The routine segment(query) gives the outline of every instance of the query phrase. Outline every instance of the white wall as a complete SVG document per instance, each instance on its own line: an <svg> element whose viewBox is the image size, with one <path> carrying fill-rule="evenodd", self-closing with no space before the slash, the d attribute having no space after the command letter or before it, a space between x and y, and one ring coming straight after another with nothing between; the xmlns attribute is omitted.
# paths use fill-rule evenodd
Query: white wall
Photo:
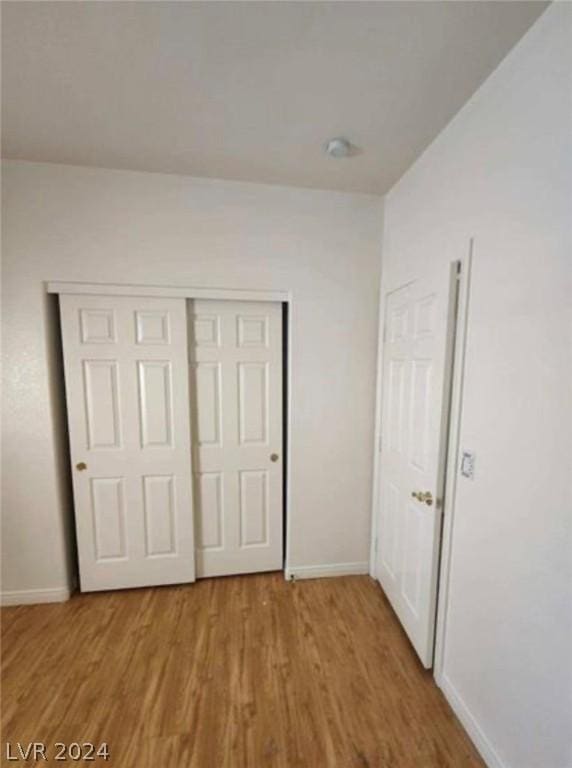
<svg viewBox="0 0 572 768"><path fill-rule="evenodd" d="M515 768L569 768L572 764L572 338L572 102L572 4L556 4L548 10L442 134L387 196L384 215L383 292L393 289L435 263L466 257L470 236L475 242L460 445L476 450L476 480L458 480L452 544L452 561L443 673L443 688L487 753L490 764Z"/></svg>
<svg viewBox="0 0 572 768"><path fill-rule="evenodd" d="M59 370L49 351L55 349L54 328L42 280L65 280L292 290L294 298L292 320L292 396L291 535L290 566L354 563L368 569L372 424L382 201L376 197L43 164L10 162L3 165L5 382L3 524L3 591L62 589L69 583L66 551L68 494L62 442Z"/></svg>

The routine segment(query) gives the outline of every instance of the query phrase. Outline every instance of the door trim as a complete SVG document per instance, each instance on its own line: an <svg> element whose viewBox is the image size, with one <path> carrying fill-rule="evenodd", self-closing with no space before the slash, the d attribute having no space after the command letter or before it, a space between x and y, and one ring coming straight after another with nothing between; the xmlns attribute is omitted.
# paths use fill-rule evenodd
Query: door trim
<svg viewBox="0 0 572 768"><path fill-rule="evenodd" d="M286 302L291 301L291 291L278 290L238 289L217 287L177 286L151 286L128 284L83 283L67 281L46 281L47 293L66 294L110 295L123 296L201 299L212 299L223 300L228 299L245 301Z"/></svg>
<svg viewBox="0 0 572 768"><path fill-rule="evenodd" d="M293 363L293 339L292 330L293 326L294 300L292 291L288 289L239 289L219 287L175 286L151 286L132 284L100 283L86 283L70 281L44 281L45 289L48 294L69 294L131 296L152 296L166 298L237 300L269 302L280 302L287 305L287 371L284 383L287 389L286 406L286 416L284 424L287 450L284 482L286 491L286 496L283 512L286 520L284 548L285 552L283 571L285 579L290 570L292 518L291 509L291 489L292 445L291 436L293 413L292 391Z"/></svg>
<svg viewBox="0 0 572 768"><path fill-rule="evenodd" d="M452 536L454 523L457 480L458 476L457 465L459 452L466 348L468 331L471 275L474 246L474 239L470 238L466 257L460 260L461 264L457 298L458 303L453 363L451 382L447 456L445 464L444 493L444 502L441 539L441 551L439 572L433 672L436 683L440 688L444 685L443 668L446 638L446 625L452 549Z"/></svg>

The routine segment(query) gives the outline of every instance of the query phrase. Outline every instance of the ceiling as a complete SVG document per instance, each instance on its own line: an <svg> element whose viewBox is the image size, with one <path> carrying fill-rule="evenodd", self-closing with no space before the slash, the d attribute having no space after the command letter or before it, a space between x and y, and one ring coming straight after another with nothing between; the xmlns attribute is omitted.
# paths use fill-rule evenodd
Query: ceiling
<svg viewBox="0 0 572 768"><path fill-rule="evenodd" d="M380 194L388 190L468 99L545 8L546 2L501 2L2 2L2 61L3 157L21 159L191 175ZM338 135L347 136L358 149L350 158L335 161L321 151L326 139Z"/></svg>

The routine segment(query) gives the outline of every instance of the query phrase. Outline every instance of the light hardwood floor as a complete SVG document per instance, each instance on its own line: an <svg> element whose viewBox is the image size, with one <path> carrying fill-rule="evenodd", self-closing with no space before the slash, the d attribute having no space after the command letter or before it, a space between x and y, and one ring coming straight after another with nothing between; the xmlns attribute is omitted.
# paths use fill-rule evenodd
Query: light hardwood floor
<svg viewBox="0 0 572 768"><path fill-rule="evenodd" d="M5 742L108 742L112 759L83 765L111 765L126 768L467 768L484 766L429 674L422 669L379 587L367 575L286 583L281 573L202 580L193 585L74 596L68 603L2 609L2 754L5 761Z"/></svg>

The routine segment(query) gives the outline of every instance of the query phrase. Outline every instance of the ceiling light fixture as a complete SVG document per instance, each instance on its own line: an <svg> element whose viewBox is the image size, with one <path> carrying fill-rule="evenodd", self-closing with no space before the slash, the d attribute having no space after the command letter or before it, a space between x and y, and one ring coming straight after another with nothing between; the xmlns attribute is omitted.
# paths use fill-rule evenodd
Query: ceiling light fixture
<svg viewBox="0 0 572 768"><path fill-rule="evenodd" d="M349 141L342 137L337 137L329 140L324 147L326 154L334 158L344 158L349 156L351 151L351 145Z"/></svg>

